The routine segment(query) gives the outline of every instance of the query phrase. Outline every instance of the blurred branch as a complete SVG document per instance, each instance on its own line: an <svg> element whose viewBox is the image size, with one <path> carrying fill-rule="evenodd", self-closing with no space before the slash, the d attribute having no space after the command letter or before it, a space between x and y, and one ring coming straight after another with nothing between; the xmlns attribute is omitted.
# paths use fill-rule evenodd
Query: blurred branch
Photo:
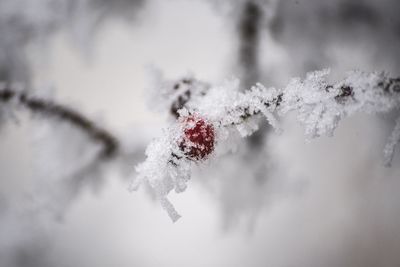
<svg viewBox="0 0 400 267"><path fill-rule="evenodd" d="M102 128L79 112L69 107L47 100L28 95L26 92L18 92L10 88L0 89L0 102L7 103L14 102L25 108L30 112L55 118L67 122L85 133L95 142L102 144L103 148L99 156L100 158L107 159L114 157L119 149L119 143L116 137L111 133L105 129Z"/></svg>
<svg viewBox="0 0 400 267"><path fill-rule="evenodd" d="M250 0L245 2L243 6L242 13L239 22L238 27L239 49L239 63L242 68L242 72L245 88L250 86L254 81L258 81L259 71L258 56L259 50L260 28L263 16L262 11L258 4Z"/></svg>

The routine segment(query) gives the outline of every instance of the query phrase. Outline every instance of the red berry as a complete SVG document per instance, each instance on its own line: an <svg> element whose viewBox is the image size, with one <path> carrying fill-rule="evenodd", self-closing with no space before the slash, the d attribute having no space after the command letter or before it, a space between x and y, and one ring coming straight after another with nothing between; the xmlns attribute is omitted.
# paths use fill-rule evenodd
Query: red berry
<svg viewBox="0 0 400 267"><path fill-rule="evenodd" d="M206 121L202 117L191 115L186 117L181 120L183 124L183 135L180 141L179 146L180 148L189 159L198 160L203 159L213 152L214 148L215 137L214 128L212 124Z"/></svg>

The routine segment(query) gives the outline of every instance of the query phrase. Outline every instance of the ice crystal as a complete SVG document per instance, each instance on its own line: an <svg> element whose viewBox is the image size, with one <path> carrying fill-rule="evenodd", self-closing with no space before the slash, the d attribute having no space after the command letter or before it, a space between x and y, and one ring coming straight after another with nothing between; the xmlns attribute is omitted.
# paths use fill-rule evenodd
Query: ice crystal
<svg viewBox="0 0 400 267"><path fill-rule="evenodd" d="M131 184L130 190L137 190L143 182L147 182L152 189L162 206L168 213L170 217L174 222L180 218L180 216L176 211L172 204L168 200L167 196L171 190L175 190L178 193L183 192L187 187L186 183L190 178L191 169L190 166L191 162L184 158L184 154L179 148L178 144L181 128L177 125L173 125L165 131L163 136L154 140L148 147L146 151L147 160L136 167L138 174Z"/></svg>

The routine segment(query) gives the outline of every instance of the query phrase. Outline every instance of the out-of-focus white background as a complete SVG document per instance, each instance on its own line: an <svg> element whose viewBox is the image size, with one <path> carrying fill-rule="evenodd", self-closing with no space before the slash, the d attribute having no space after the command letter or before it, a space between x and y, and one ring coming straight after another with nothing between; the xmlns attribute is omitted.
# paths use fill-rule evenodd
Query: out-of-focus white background
<svg viewBox="0 0 400 267"><path fill-rule="evenodd" d="M58 218L36 203L48 189L37 189L48 178L58 177L52 166L52 175L32 179L37 172L37 158L48 160L40 163L68 168L71 161L56 160L57 153L63 158L64 146L58 147L56 153L45 146L52 141L37 137L38 123L21 114L17 123L2 124L0 147L0 266L292 266L398 266L400 262L400 216L398 191L400 187L399 155L394 160L394 166L390 169L383 167L381 156L385 140L392 125L392 118L362 115L343 121L334 137L305 142L303 129L291 117L281 122L285 131L282 135L269 134L265 144L265 158L244 159L228 155L219 162L198 169L184 194L171 194L170 199L183 217L174 225L159 204L148 197L144 190L130 194L127 189L130 178L111 170L94 186L83 186ZM168 78L177 79L190 72L200 79L216 83L233 76L240 76L237 60L237 26L241 2L149 0L140 5L132 5L135 14L132 20L120 19L118 10L97 29L71 35L69 30L62 29L50 35L45 42L35 41L23 46L23 57L29 66L29 84L40 94L77 108L83 113L134 143L142 147L161 134L169 119L167 115L153 112L145 102L147 85L146 66L153 65L163 71ZM299 1L264 2L273 14L262 26L259 57L261 81L267 86L283 86L294 76L303 76L308 71L331 66L334 78L341 78L346 70L387 71L395 77L400 76L399 59L400 21L396 16L399 5L394 1L329 1ZM251 169L255 165L252 160L266 166L265 171L255 179ZM75 142L66 135L61 138L66 150ZM85 12L72 19L85 19ZM131 175L139 159L134 159Z"/></svg>

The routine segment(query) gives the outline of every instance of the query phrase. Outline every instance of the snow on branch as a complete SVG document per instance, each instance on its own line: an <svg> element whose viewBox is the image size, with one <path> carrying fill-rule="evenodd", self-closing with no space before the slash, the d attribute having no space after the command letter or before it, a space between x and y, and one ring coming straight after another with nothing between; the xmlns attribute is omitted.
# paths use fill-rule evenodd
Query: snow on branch
<svg viewBox="0 0 400 267"><path fill-rule="evenodd" d="M250 135L258 129L259 117L265 117L277 132L281 132L277 117L281 117L290 112L296 112L298 121L304 125L306 138L312 138L323 136L332 136L340 120L358 112L362 112L370 114L381 113L387 113L400 108L400 78L390 78L384 73L368 73L356 71L349 73L345 79L333 84L328 82L329 69L308 73L305 79L293 78L284 89L267 88L259 83L243 93L239 89L239 81L234 79L225 82L218 86L210 86L191 77L175 83L159 79L160 84L154 89L161 89L165 105L172 105L171 112L179 118L164 130L163 136L153 141L146 150L147 159L136 167L138 174L132 183L131 189L136 190L142 182L146 182L152 188L173 221L177 220L180 216L166 197L172 189L178 193L183 192L190 177L192 165L199 165L216 158L230 150L235 142L232 138L236 130L243 137ZM400 138L400 117L396 123L395 128L384 151L384 162L389 166L394 153L394 149ZM175 90L184 84L184 89L178 95ZM168 92L172 93L167 97Z"/></svg>

